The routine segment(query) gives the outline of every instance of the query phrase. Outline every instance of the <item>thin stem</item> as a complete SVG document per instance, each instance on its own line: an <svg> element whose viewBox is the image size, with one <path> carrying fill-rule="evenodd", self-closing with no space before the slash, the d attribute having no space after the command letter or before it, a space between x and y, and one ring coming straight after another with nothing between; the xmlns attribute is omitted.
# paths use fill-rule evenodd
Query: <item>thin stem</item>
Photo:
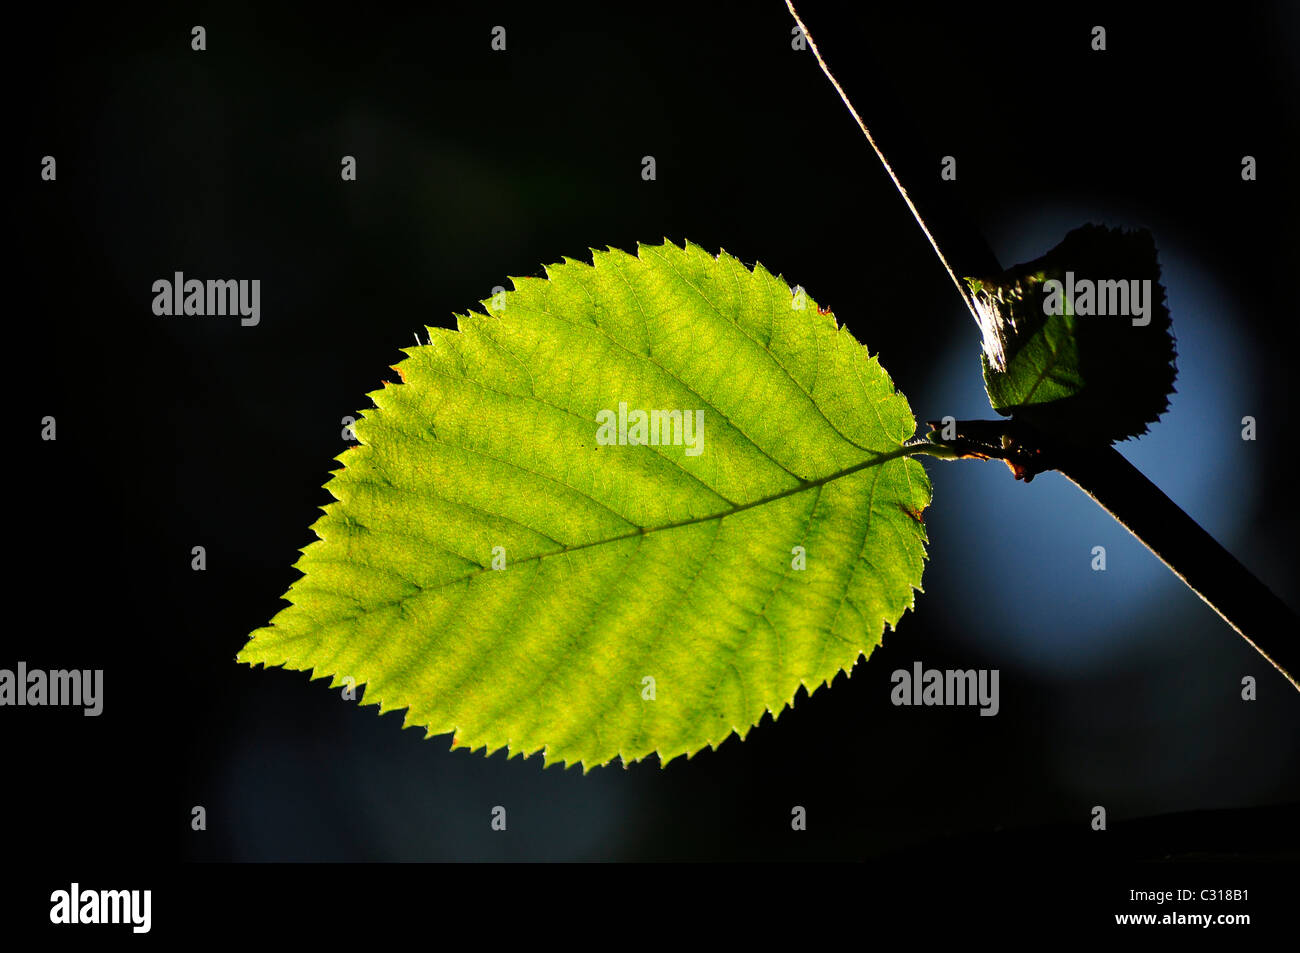
<svg viewBox="0 0 1300 953"><path fill-rule="evenodd" d="M832 73L811 34L795 9L792 0L786 0L787 7L806 40L822 70L838 93L841 99L853 117L920 227L977 323L981 320L971 293L949 262L921 212L864 121L859 114L841 85Z"/></svg>

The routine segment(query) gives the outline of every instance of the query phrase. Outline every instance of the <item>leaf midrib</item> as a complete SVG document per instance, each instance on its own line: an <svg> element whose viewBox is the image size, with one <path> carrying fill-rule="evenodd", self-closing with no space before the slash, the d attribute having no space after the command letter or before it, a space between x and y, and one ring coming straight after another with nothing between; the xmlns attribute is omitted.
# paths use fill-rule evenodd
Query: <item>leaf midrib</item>
<svg viewBox="0 0 1300 953"><path fill-rule="evenodd" d="M560 548L512 560L516 564L523 564L599 546L725 518L811 489L815 489L868 468L920 452L927 452L928 448L923 445L904 445L818 479L804 482L797 486L715 513L652 527L640 527L625 533ZM487 572L495 571L488 567L482 567L464 575L430 586L422 586L413 580L409 580L421 593L433 592L468 581ZM407 597L371 607L369 611L399 604Z"/></svg>

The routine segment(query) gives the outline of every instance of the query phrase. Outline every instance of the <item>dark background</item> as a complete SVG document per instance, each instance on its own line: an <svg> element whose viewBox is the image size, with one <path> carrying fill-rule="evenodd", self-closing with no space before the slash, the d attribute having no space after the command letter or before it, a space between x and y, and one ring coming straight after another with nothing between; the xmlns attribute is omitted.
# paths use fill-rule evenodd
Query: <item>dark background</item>
<svg viewBox="0 0 1300 953"><path fill-rule="evenodd" d="M765 265L831 308L883 362L919 417L991 417L978 375L978 331L901 200L810 53L794 51L785 6L768 3L485 6L474 11L296 13L205 3L155 16L37 9L13 29L12 126L5 162L13 193L9 403L19 437L9 444L10 614L0 666L105 668L105 714L26 708L0 712L7 775L2 801L10 848L65 861L898 858L1296 856L1300 769L1300 697L1210 610L1071 486L1050 473L1025 487L995 463L926 464L936 486L925 594L871 659L780 717L689 760L579 771L449 749L294 672L253 670L232 661L249 633L276 613L325 492L344 416L361 409L424 324L447 325L506 280L595 247L688 240ZM1180 353L1178 392L1164 421L1123 451L1293 606L1297 606L1293 450L1297 185L1297 23L1293 5L1232 5L1211 17L1187 7L969 5L954 11L804 2L800 11L862 113L911 122L917 137L881 143L905 165L938 177L940 155L957 156L960 194L1004 266L1038 256L1084 220L1151 227L1161 252ZM1001 670L1001 712L891 706L889 674L912 665ZM151 282L179 270L193 277L261 278L262 320L153 316ZM1107 807L1111 830L1088 831L1092 805ZM509 832L488 829L495 804L508 806ZM358 181L340 182L340 156L357 157ZM1239 439L1242 415L1258 418L1259 441ZM808 808L808 831L789 830L793 804ZM41 156L57 157L57 182L39 180ZM1095 544L1110 552L1106 574L1088 568ZM1088 49L1094 23L1108 28L1108 50ZM58 441L39 440L42 416L58 418ZM1242 676L1258 678L1259 701L1240 700ZM489 50L493 25L507 26L507 52ZM207 52L190 51L192 25L207 27ZM1244 154L1258 158L1259 181L1240 180ZM207 547L208 570L190 571L192 546ZM206 806L208 830L190 830L191 806ZM641 156L656 156L657 181L641 180Z"/></svg>

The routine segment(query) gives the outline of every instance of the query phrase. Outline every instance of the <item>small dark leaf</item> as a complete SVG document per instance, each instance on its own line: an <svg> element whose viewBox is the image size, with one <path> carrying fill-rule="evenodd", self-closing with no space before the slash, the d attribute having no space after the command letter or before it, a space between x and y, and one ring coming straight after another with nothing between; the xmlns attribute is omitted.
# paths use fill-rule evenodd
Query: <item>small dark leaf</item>
<svg viewBox="0 0 1300 953"><path fill-rule="evenodd" d="M1067 441L1104 444L1141 435L1167 410L1176 375L1174 338L1151 233L1087 225L1074 230L1048 254L992 277L967 278L980 315L984 340L983 367L987 392L994 410Z"/></svg>

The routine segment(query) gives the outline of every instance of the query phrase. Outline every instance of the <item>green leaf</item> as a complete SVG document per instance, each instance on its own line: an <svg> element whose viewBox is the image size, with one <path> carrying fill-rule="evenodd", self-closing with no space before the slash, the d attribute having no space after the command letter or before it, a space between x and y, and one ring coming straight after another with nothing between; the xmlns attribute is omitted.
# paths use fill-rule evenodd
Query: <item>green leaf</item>
<svg viewBox="0 0 1300 953"><path fill-rule="evenodd" d="M992 277L968 279L984 331L983 367L987 393L994 409L1063 439L1081 443L1107 443L1140 435L1166 411L1176 375L1174 339L1151 233L1086 225L1069 233L1062 242L1044 256Z"/></svg>
<svg viewBox="0 0 1300 953"><path fill-rule="evenodd" d="M366 686L365 703L406 711L406 725L454 735L453 745L590 765L693 753L790 706L800 685L812 691L852 667L913 604L923 569L928 478L904 445L916 428L908 405L875 359L809 297L759 266L751 272L732 256L669 244L593 252L593 266L570 259L484 303L489 313L458 317L458 332L437 328L396 367L404 383L376 391L326 489L334 495L295 567L303 572L270 625L254 632L238 660L312 671L312 677ZM658 443L600 443L597 426L625 403L633 437L636 410L700 411L701 431L661 432ZM802 546L806 568L793 568ZM698 454L686 438L699 432Z"/></svg>

